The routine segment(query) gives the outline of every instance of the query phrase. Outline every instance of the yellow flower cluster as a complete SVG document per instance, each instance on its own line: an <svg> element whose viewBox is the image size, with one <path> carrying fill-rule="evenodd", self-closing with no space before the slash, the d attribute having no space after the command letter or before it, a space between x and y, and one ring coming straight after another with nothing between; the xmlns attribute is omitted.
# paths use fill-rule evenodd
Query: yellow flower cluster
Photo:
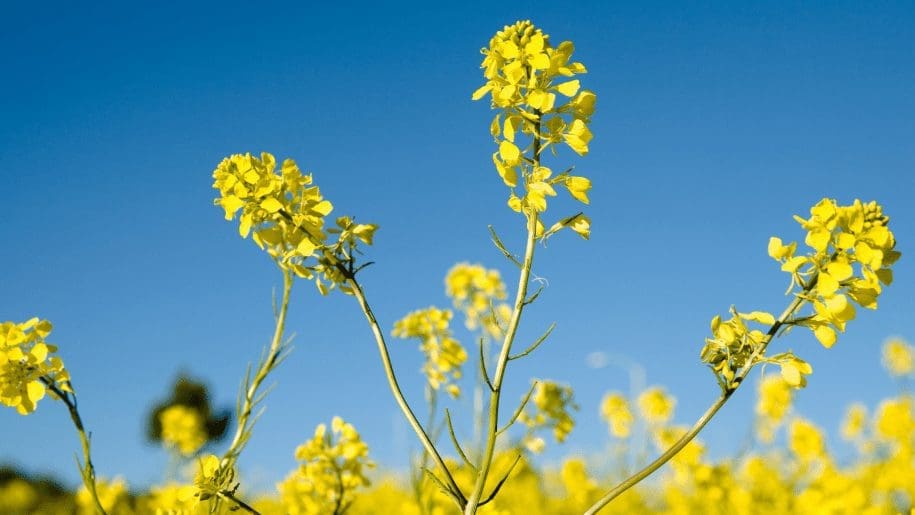
<svg viewBox="0 0 915 515"><path fill-rule="evenodd" d="M455 307L464 313L466 326L470 331L482 327L486 334L495 339L501 339L511 313L510 305L499 301L506 299L506 288L498 270L486 268L478 264L458 263L449 270L445 279L446 295L451 298Z"/></svg>
<svg viewBox="0 0 915 515"><path fill-rule="evenodd" d="M253 241L283 267L306 279L316 278L316 284L322 294L345 281L340 268L341 263L350 261L358 241L371 245L377 226L371 224L357 224L348 217L338 217L335 228L324 231L325 218L333 209L332 204L323 198L318 187L314 185L311 174L303 174L293 159L286 159L277 172L275 156L265 152L259 158L248 154L235 154L224 159L213 172L214 188L219 190L220 196L214 203L224 208L226 220L233 220L240 210L239 234L246 239L250 233ZM328 243L327 233L338 233L338 242ZM307 264L310 257L315 257L316 264ZM324 281L315 276L321 275Z"/></svg>
<svg viewBox="0 0 915 515"><path fill-rule="evenodd" d="M602 418L609 424L609 431L611 435L617 438L626 438L630 436L632 425L634 421L634 417L627 399L622 394L615 392L610 392L605 395L601 403L600 412Z"/></svg>
<svg viewBox="0 0 915 515"><path fill-rule="evenodd" d="M392 333L395 337L405 338L417 338L421 341L420 348L426 358L422 369L431 388L438 390L443 387L454 399L460 396L460 388L456 383L462 376L461 367L467 358L467 353L459 341L454 338L449 327L452 314L450 310L431 307L414 311L395 323Z"/></svg>
<svg viewBox="0 0 915 515"><path fill-rule="evenodd" d="M102 506L109 514L121 514L132 513L127 485L123 478L117 477L110 481L100 478L96 480L96 490ZM81 515L97 515L97 510L94 499L86 487L83 484L76 493L77 514Z"/></svg>
<svg viewBox="0 0 915 515"><path fill-rule="evenodd" d="M757 436L762 442L770 443L774 437L774 432L784 420L790 409L793 401L794 391L792 387L783 377L776 375L766 375L759 381L758 396L755 412L758 418L756 430Z"/></svg>
<svg viewBox="0 0 915 515"><path fill-rule="evenodd" d="M368 448L354 427L339 417L334 417L331 424L331 433L327 433L327 428L323 423L317 426L313 438L297 448L295 454L296 459L301 462L300 466L283 481L277 485L286 513L294 515L305 514L344 513L353 501L354 492L361 487L368 486L370 482L366 475L367 470L376 466L368 458Z"/></svg>
<svg viewBox="0 0 915 515"><path fill-rule="evenodd" d="M892 376L904 376L911 375L915 369L915 347L911 346L904 340L900 338L892 338L885 343L883 347L883 362L884 366Z"/></svg>
<svg viewBox="0 0 915 515"><path fill-rule="evenodd" d="M763 348L767 340L766 333L758 329L750 329L746 323L763 324L767 329L775 323L775 317L770 313L759 311L741 313L732 307L730 319L724 321L717 314L711 322L712 338L706 338L706 343L700 354L702 361L708 364L718 378L723 388L732 388L736 386L735 381L738 372L761 362L777 363L781 368L784 379L794 387L803 387L806 383L805 375L812 373L810 365L788 352L764 358Z"/></svg>
<svg viewBox="0 0 915 515"><path fill-rule="evenodd" d="M522 441L523 445L530 451L536 453L542 452L546 444L544 439L535 434L543 429L552 429L553 436L557 443L562 443L574 428L574 420L571 415L571 411L579 409L573 398L573 389L569 386L560 384L554 381L543 380L536 382L528 407L522 412L518 418L527 428L527 432Z"/></svg>
<svg viewBox="0 0 915 515"><path fill-rule="evenodd" d="M53 354L57 352L57 347L44 341L52 330L51 322L33 318L23 323L8 321L0 323L0 403L16 409L19 414L26 415L34 411L39 401L46 395L49 385L54 385L62 391L72 393L69 374L65 368L61 359Z"/></svg>
<svg viewBox="0 0 915 515"><path fill-rule="evenodd" d="M198 410L182 405L174 405L165 409L158 415L162 428L161 436L163 444L167 447L175 449L184 456L192 456L207 442L207 435L204 418Z"/></svg>
<svg viewBox="0 0 915 515"><path fill-rule="evenodd" d="M810 328L821 344L828 348L837 341L836 331L844 332L847 322L855 317L856 312L853 302L867 309L875 309L883 285L889 285L893 278L891 267L901 255L895 248L895 237L888 227L889 218L883 214L882 207L875 202L863 203L859 200L848 206L839 206L835 200L824 199L811 208L809 219L794 217L808 233L804 242L813 249L805 256L795 256L796 243L783 244L781 238L770 238L768 250L771 257L782 263L782 270L792 274L792 286L799 285L814 307L813 315L795 323Z"/></svg>
<svg viewBox="0 0 915 515"><path fill-rule="evenodd" d="M484 58L482 66L486 83L472 94L472 99L477 100L489 94L493 108L500 110L491 124L491 133L499 150L493 154L493 162L504 183L512 189L508 204L513 210L530 214L544 212L547 207L546 196L556 196L555 186L564 186L574 198L586 204L591 183L588 178L570 175L570 170L554 176L552 170L540 164L540 154L549 147L555 153L555 145L563 142L579 155L586 155L592 135L588 126L595 107L596 96L593 92L581 89L579 80L572 78L587 71L581 63L570 61L575 46L568 40L553 48L547 35L529 21L519 21L497 33L482 51ZM581 214L562 220L554 230L569 227L587 239L590 231L590 219ZM521 196L514 194L520 182L525 189ZM569 99L564 103L557 103L557 94ZM522 142L523 137L531 139L529 144ZM542 226L537 231L542 234Z"/></svg>
<svg viewBox="0 0 915 515"><path fill-rule="evenodd" d="M210 509L217 509L220 504L222 492L234 492L238 485L234 468L230 466L224 466L219 457L211 454L199 458L198 465L194 480L196 495L200 502L209 501Z"/></svg>
<svg viewBox="0 0 915 515"><path fill-rule="evenodd" d="M151 487L148 495L141 504L144 508L143 512L159 515L186 515L209 512L206 506L200 503L195 495L197 491L195 485L188 485L171 482L164 485Z"/></svg>
<svg viewBox="0 0 915 515"><path fill-rule="evenodd" d="M791 451L797 458L804 462L808 462L825 456L826 451L825 442L825 438L821 430L811 422L802 418L797 418L791 422L788 431L788 444Z"/></svg>
<svg viewBox="0 0 915 515"><path fill-rule="evenodd" d="M655 425L667 423L672 418L676 404L676 399L667 393L663 387L651 387L642 392L637 399L640 416L651 425Z"/></svg>

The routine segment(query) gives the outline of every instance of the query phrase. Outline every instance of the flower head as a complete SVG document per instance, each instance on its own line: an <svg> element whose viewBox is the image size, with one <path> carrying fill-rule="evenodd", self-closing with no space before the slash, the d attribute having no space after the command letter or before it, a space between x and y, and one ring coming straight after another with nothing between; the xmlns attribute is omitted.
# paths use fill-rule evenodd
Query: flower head
<svg viewBox="0 0 915 515"><path fill-rule="evenodd" d="M72 393L69 374L60 358L54 355L57 351L57 347L44 341L52 329L51 322L34 318L20 324L10 321L0 323L0 403L17 409L20 414L27 415L35 410L39 401L44 398L50 386L54 386L61 391Z"/></svg>
<svg viewBox="0 0 915 515"><path fill-rule="evenodd" d="M520 21L497 32L483 52L482 68L485 84L473 93L472 98L477 100L489 95L492 107L499 111L491 123L490 130L497 148L492 157L495 168L503 182L511 189L508 204L513 210L534 216L547 210L547 198L557 196L556 187L564 187L573 198L587 204L591 181L584 177L571 175L571 169L558 174L541 164L541 155L548 147L556 154L556 145L565 144L581 157L587 154L592 136L589 126L596 102L596 94L581 88L580 80L574 77L588 72L583 64L571 60L574 49L572 42L566 41L554 47L548 35L528 21ZM574 224L559 224L556 230L568 226L587 239L591 222L585 217L576 219ZM542 227L538 227L538 237L543 235Z"/></svg>
<svg viewBox="0 0 915 515"><path fill-rule="evenodd" d="M392 335L402 338L417 338L421 341L420 348L427 359L422 369L427 378L429 386L435 390L443 388L455 399L460 395L460 389L456 382L462 377L461 367L467 358L467 354L460 342L454 338L449 327L453 312L433 307L414 311L395 323Z"/></svg>

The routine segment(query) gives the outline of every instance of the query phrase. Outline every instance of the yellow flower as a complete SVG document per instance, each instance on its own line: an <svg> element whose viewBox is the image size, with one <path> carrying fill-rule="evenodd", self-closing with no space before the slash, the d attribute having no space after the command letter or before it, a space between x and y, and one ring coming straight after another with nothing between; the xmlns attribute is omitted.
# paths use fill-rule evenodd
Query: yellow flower
<svg viewBox="0 0 915 515"><path fill-rule="evenodd" d="M793 391L790 384L781 377L776 375L767 375L759 382L759 395L756 407L756 414L776 422L782 421L789 410L790 410L793 399Z"/></svg>
<svg viewBox="0 0 915 515"><path fill-rule="evenodd" d="M44 341L53 329L49 321L33 318L20 324L10 321L0 323L0 403L15 408L19 414L26 415L36 410L38 401L45 397L49 385L53 385L65 392L72 392L69 382L69 375L60 358L52 354L57 353L57 347Z"/></svg>
<svg viewBox="0 0 915 515"><path fill-rule="evenodd" d="M641 417L650 424L663 424L667 422L672 418L676 404L676 399L668 394L662 387L652 387L644 391L638 396L637 403Z"/></svg>
<svg viewBox="0 0 915 515"><path fill-rule="evenodd" d="M574 393L571 387L548 380L543 381L537 381L526 410L521 413L518 419L527 426L528 432L523 441L530 451L537 453L542 451L545 444L542 439L533 436L535 432L544 429L551 429L556 442L562 443L574 427L574 420L571 415L571 410L577 410L578 406L573 399Z"/></svg>
<svg viewBox="0 0 915 515"><path fill-rule="evenodd" d="M789 448L793 454L803 461L810 461L824 456L826 451L824 435L819 428L809 421L800 418L793 420L789 427L788 434Z"/></svg>
<svg viewBox="0 0 915 515"><path fill-rule="evenodd" d="M296 459L301 462L299 468L288 475L286 479L277 485L287 513L294 514L314 514L335 512L335 508L345 510L348 505L352 503L355 491L370 484L366 471L376 466L368 457L368 447L362 440L355 428L338 417L334 417L331 424L331 433L327 432L327 428L323 423L317 426L313 438L298 447L295 452Z"/></svg>
<svg viewBox="0 0 915 515"><path fill-rule="evenodd" d="M438 390L443 387L454 399L460 396L460 388L454 383L462 377L461 367L468 357L462 345L452 335L449 325L452 315L451 310L442 310L435 307L430 307L425 309L413 311L395 323L392 335L402 338L417 338L421 341L420 348L426 357L426 361L422 369L431 388Z"/></svg>
<svg viewBox="0 0 915 515"><path fill-rule="evenodd" d="M609 425L610 434L618 438L625 438L629 437L634 418L627 399L621 394L616 392L610 392L605 395L601 403L601 416Z"/></svg>
<svg viewBox="0 0 915 515"><path fill-rule="evenodd" d="M784 245L779 238L770 238L769 255L782 263L782 269L792 275L791 290L796 285L805 285L809 292L804 294L813 302L814 314L798 323L811 329L820 343L828 348L835 344L838 332L844 332L847 323L857 315L853 303L868 309L875 309L883 286L892 283L893 277L890 267L901 255L895 248L895 237L888 227L889 218L883 214L882 207L875 202L863 203L856 199L851 205L841 206L834 200L824 198L810 209L811 218L794 217L807 232L805 243L813 249L805 256L794 256L797 244Z"/></svg>
<svg viewBox="0 0 915 515"><path fill-rule="evenodd" d="M910 436L915 432L915 402L908 395L897 398L884 400L878 407L875 414L875 427L877 435L885 439L897 441L901 443L905 443L910 440Z"/></svg>
<svg viewBox="0 0 915 515"><path fill-rule="evenodd" d="M317 287L323 295L336 286L345 293L351 292L339 267L344 263L351 263L358 243L372 244L377 225L371 224L356 224L349 216L337 217L336 226L324 231L325 219L333 209L332 204L323 198L318 187L312 184L312 176L303 174L293 159L286 159L277 172L275 156L265 152L259 158L248 154L235 154L224 159L213 172L214 186L221 193L214 203L224 208L226 220L232 220L240 210L239 234L246 239L250 233L254 242L263 249L282 267L303 278L314 279ZM338 234L338 240L332 243L327 240L327 233Z"/></svg>
<svg viewBox="0 0 915 515"><path fill-rule="evenodd" d="M199 502L195 496L196 490L195 485L188 485L173 483L169 483L161 486L154 486L150 488L149 494L144 500L142 504L145 508L146 512L153 513L157 515L179 515L195 513Z"/></svg>
<svg viewBox="0 0 915 515"><path fill-rule="evenodd" d="M900 338L892 338L883 345L883 364L892 376L902 376L911 374L915 368L915 349L910 345Z"/></svg>
<svg viewBox="0 0 915 515"><path fill-rule="evenodd" d="M235 482L235 472L234 468L223 466L222 461L216 456L211 454L202 457L198 459L198 465L194 480L194 484L196 491L196 495L200 501L204 501L211 500L211 506L217 506L220 499L219 494L224 491L233 491L238 486Z"/></svg>
<svg viewBox="0 0 915 515"><path fill-rule="evenodd" d="M858 437L862 434L867 422L867 409L863 404L855 403L848 407L845 418L841 427L841 433L843 438L847 440L852 440Z"/></svg>
<svg viewBox="0 0 915 515"><path fill-rule="evenodd" d="M503 335L500 328L505 326L510 315L511 309L508 305L500 302L506 298L506 288L497 269L488 269L479 264L458 263L449 270L445 279L445 285L446 295L452 299L454 307L462 311L465 316L465 324L468 329L475 330L482 326L488 335L495 339L501 339Z"/></svg>
<svg viewBox="0 0 915 515"><path fill-rule="evenodd" d="M122 478L117 477L110 481L105 480L101 478L96 479L96 490L100 502L103 508L109 513L122 513L127 510L130 502L129 495L126 483ZM97 513L97 510L94 499L86 487L83 484L78 490L75 498L79 514L93 515Z"/></svg>
<svg viewBox="0 0 915 515"><path fill-rule="evenodd" d="M207 442L207 436L204 417L195 409L181 405L174 405L165 409L158 415L162 428L161 434L163 443L168 447L176 448L183 456L192 456Z"/></svg>
<svg viewBox="0 0 915 515"><path fill-rule="evenodd" d="M581 81L573 77L588 72L582 63L570 61L575 46L569 40L553 47L548 36L528 21L519 21L497 33L482 52L485 56L481 66L486 83L472 94L472 99L477 100L489 94L492 107L499 110L489 129L499 149L493 155L494 165L503 182L512 189L509 204L512 209L530 214L544 212L547 207L547 197L556 196L554 184L565 186L573 197L588 204L587 192L591 185L587 178L569 176L567 172L552 178L550 170L539 163L544 149L563 142L579 155L586 155L592 134L588 126L595 109L596 96L593 92L581 89ZM576 232L586 236L583 219L576 224ZM513 190L520 185L525 189L523 195L517 196ZM521 141L530 138L530 145Z"/></svg>

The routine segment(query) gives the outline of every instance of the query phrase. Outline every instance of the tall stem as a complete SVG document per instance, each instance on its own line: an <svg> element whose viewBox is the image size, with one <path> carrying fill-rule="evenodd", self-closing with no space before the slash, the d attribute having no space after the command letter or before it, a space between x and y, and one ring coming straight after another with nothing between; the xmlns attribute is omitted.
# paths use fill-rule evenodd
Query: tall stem
<svg viewBox="0 0 915 515"><path fill-rule="evenodd" d="M695 438L698 434L737 390L752 369L752 362L736 375L733 382L734 386L722 392L720 396L684 435L679 438L675 443L656 459L612 489L586 511L584 515L593 515L617 497L650 475L670 460ZM785 310L772 325L766 334L757 352L761 356L771 341L789 318L807 301L806 294L812 290L816 283L817 275L814 275L802 294L797 295Z"/></svg>
<svg viewBox="0 0 915 515"><path fill-rule="evenodd" d="M80 472L84 485L92 498L98 513L106 515L105 511L98 496L95 478L95 470L91 459L90 442L80 415L78 411L75 395L62 391L52 378L44 376L39 379L45 384L45 386L50 390L59 398L64 402L68 409L70 416L79 436L81 444L84 464Z"/></svg>
<svg viewBox="0 0 915 515"><path fill-rule="evenodd" d="M247 440L245 436L253 423L251 419L253 408L256 403L258 390L270 371L274 369L281 353L285 323L293 281L293 277L290 271L283 269L283 290L279 313L277 314L275 330L265 361L261 363L246 391L240 412L238 414L238 425L230 445L223 457L223 463L234 463L244 446Z"/></svg>
<svg viewBox="0 0 915 515"><path fill-rule="evenodd" d="M527 224L527 238L524 257L519 275L518 285L511 318L508 325L496 367L492 385L486 431L486 443L473 490L464 511L466 515L475 514L482 497L488 475L494 455L496 441L498 436L499 410L503 379L509 359L511 348L515 338L525 304L533 261L535 247L538 216L534 210L526 214ZM533 168L540 167L540 152L541 148L540 131L541 126L538 118L533 131Z"/></svg>
<svg viewBox="0 0 915 515"><path fill-rule="evenodd" d="M418 420L407 402L397 381L383 333L367 301L361 286L353 275L348 275L347 280L369 324L375 339L390 388L395 399L403 414L421 442L426 451L433 459L444 475L452 494L459 505L464 506L466 500L464 496L434 444Z"/></svg>

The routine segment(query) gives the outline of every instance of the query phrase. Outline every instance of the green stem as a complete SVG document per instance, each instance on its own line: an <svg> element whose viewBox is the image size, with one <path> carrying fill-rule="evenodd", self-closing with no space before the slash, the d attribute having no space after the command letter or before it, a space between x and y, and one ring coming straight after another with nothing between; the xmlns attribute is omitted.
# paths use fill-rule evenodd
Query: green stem
<svg viewBox="0 0 915 515"><path fill-rule="evenodd" d="M239 508L249 513L256 515L261 515L257 510L240 499L232 492L227 490L218 491L218 495L232 502Z"/></svg>
<svg viewBox="0 0 915 515"><path fill-rule="evenodd" d="M59 398L64 402L68 409L72 421L78 433L81 443L83 457L85 464L82 468L81 475L84 485L91 496L99 514L106 515L106 512L102 505L97 492L94 467L91 460L90 445L90 441L85 429L80 415L78 411L75 394L71 394L60 389L56 383L52 378L43 375L40 379L45 385L50 390Z"/></svg>
<svg viewBox="0 0 915 515"><path fill-rule="evenodd" d="M684 435L679 438L675 443L656 459L612 489L586 511L584 515L593 515L608 504L614 499L650 475L670 460L698 435L698 434L739 388L745 378L753 368L752 360L749 365L744 368L736 375L731 387L725 391L720 396ZM807 301L806 294L813 289L817 277L815 274L802 294L798 294L770 328L763 340L756 355L762 355L770 342L789 318Z"/></svg>
<svg viewBox="0 0 915 515"><path fill-rule="evenodd" d="M260 365L249 385L245 393L244 401L238 414L238 425L231 443L222 460L224 466L228 464L234 464L246 443L248 434L253 423L251 419L253 408L257 400L257 393L261 385L267 376L275 367L283 348L283 337L286 318L293 281L293 275L287 270L283 269L283 293L274 333L268 352L267 357Z"/></svg>
<svg viewBox="0 0 915 515"><path fill-rule="evenodd" d="M486 443L473 490L464 509L466 515L475 514L482 498L484 487L494 455L496 441L498 436L499 408L503 380L509 358L512 345L516 335L527 294L529 280L533 262L536 238L537 214L531 214L527 217L528 233L525 254L520 273L517 292L512 315L508 325L492 383L493 387L490 393L490 400L486 431Z"/></svg>
<svg viewBox="0 0 915 515"><path fill-rule="evenodd" d="M347 274L347 280L369 324L375 339L390 388L395 399L404 416L416 434L425 449L445 476L449 488L453 499L462 507L467 503L461 491L431 439L421 425L407 402L397 381L383 333L367 301L363 289L352 273Z"/></svg>

